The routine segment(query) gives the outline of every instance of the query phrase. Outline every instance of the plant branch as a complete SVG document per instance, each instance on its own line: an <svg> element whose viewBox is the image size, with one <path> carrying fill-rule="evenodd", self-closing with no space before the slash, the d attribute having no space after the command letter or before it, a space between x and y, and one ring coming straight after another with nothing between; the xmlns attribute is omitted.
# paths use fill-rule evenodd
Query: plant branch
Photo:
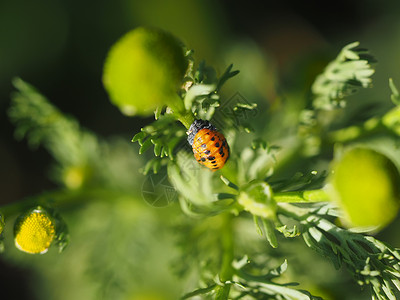
<svg viewBox="0 0 400 300"><path fill-rule="evenodd" d="M380 119L375 117L368 120L362 124L343 128L335 131L330 132L328 135L328 139L331 144L339 142L343 143L357 139L367 135L383 127Z"/></svg>
<svg viewBox="0 0 400 300"><path fill-rule="evenodd" d="M228 213L223 215L223 219L221 231L222 242L222 258L221 269L219 277L220 280L223 285L218 285L215 289L216 295L214 300L225 300L229 299L230 285L228 282L232 280L232 278L234 271L232 264L234 257L234 246L232 222L232 214Z"/></svg>
<svg viewBox="0 0 400 300"><path fill-rule="evenodd" d="M184 111L186 112L177 113L178 117L178 120L187 128L185 129L189 129L190 125L193 123L194 119L194 118L192 113L188 111Z"/></svg>
<svg viewBox="0 0 400 300"><path fill-rule="evenodd" d="M330 201L329 195L327 193L324 189L319 189L315 190L298 191L288 192L282 192L274 194L274 199L277 203L281 202L292 203L296 203L319 202L325 202Z"/></svg>
<svg viewBox="0 0 400 300"><path fill-rule="evenodd" d="M84 205L91 201L98 201L118 198L119 197L126 197L127 194L123 192L113 191L102 188L97 188L95 189L82 189L74 191L75 190L62 189L50 191L37 196L29 197L23 200L5 205L0 207L0 212L4 217L5 219L19 213L38 205L49 206L58 210L66 210L71 209L77 206Z"/></svg>

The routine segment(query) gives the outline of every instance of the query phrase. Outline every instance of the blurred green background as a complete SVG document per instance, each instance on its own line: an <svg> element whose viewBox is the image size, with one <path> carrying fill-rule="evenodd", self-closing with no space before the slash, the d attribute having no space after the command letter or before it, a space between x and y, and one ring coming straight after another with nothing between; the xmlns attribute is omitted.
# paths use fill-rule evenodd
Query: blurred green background
<svg viewBox="0 0 400 300"><path fill-rule="evenodd" d="M312 80L345 44L357 40L378 59L377 72L374 76L374 88L365 93L372 102L388 101L390 93L387 82L389 76L400 83L400 2L395 0L377 1L370 0L348 1L342 0L328 3L289 1L284 2L250 1L213 1L151 0L147 1L125 0L107 1L47 0L15 0L0 2L0 206L56 187L48 178L48 168L51 162L49 154L42 148L32 152L24 142L14 141L13 128L6 115L12 89L11 80L15 75L34 85L62 111L77 118L82 125L102 137L121 136L128 141L140 128L152 119L126 118L109 102L101 81L103 62L110 46L127 31L139 25L153 25L170 31L181 39L189 48L194 49L196 60L204 59L221 73L230 62L242 72L226 88L224 97L229 97L238 92L251 102L261 102L261 108L274 105L278 95L282 90L302 97L307 94ZM73 282L75 269L94 253L82 252L82 258L67 253L44 260L40 258L25 255L18 264L11 264L5 260L0 261L0 299L69 299L59 296L69 287L83 286ZM41 298L39 291L33 292L41 263L56 264L61 261L72 268L65 271L64 283L62 271L43 271L39 278L53 278L47 285L38 284L48 298ZM95 281L91 278L86 285L86 290L77 290L72 299L92 299ZM109 208L88 206L88 215L107 219ZM173 246L167 235L156 240L153 245L169 250ZM164 269L154 281L158 283L166 278L171 281L163 284L173 286L176 280ZM83 233L74 244L87 247L85 241L91 239ZM395 242L393 231L395 224L381 235ZM148 219L158 220L166 211L156 210ZM156 295L146 297L135 294L131 299L163 299ZM114 207L116 216L120 218L125 206ZM130 226L139 221L129 218L123 224ZM92 230L104 230L108 225L98 227L94 222ZM143 236L143 247L152 242ZM164 265L171 255L159 258ZM153 231L161 234L155 220ZM178 293L171 287L171 300ZM60 295L52 294L58 285ZM100 245L91 245L87 249L97 249ZM142 201L138 187L138 202ZM147 268L138 265L138 271ZM108 238L103 243L113 243Z"/></svg>

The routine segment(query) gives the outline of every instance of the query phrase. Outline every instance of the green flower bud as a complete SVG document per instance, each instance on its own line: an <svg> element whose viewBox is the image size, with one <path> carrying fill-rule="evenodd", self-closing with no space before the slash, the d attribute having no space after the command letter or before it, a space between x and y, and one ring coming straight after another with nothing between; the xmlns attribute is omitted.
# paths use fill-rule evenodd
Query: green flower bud
<svg viewBox="0 0 400 300"><path fill-rule="evenodd" d="M331 186L330 194L333 198L343 209L345 216L345 223L350 226L361 227L374 227L381 228L389 224L397 215L400 205L400 176L398 170L391 160L382 154L366 148L354 148L344 153L338 160L334 162L331 175L329 179Z"/></svg>
<svg viewBox="0 0 400 300"><path fill-rule="evenodd" d="M0 213L0 253L4 251L4 241L3 243L4 236L3 232L5 224L4 222L4 218Z"/></svg>
<svg viewBox="0 0 400 300"><path fill-rule="evenodd" d="M4 218L0 213L0 235L1 235L4 229L5 224L4 222Z"/></svg>
<svg viewBox="0 0 400 300"><path fill-rule="evenodd" d="M70 189L77 189L81 188L87 179L90 175L90 171L84 166L69 166L63 170L62 179L66 187Z"/></svg>
<svg viewBox="0 0 400 300"><path fill-rule="evenodd" d="M246 187L242 189L238 197L238 203L243 206L244 210L248 211L255 216L258 216L265 219L275 219L276 208L276 204L272 196L272 190L270 186L266 183L262 181L254 181L249 183Z"/></svg>
<svg viewBox="0 0 400 300"><path fill-rule="evenodd" d="M187 68L188 64L182 45L175 37L168 33L159 29L151 28L139 27L127 33L118 41L114 45L109 52L105 62L103 73L103 81L105 88L108 93L112 103L118 107L122 113L129 116L138 115L148 116L152 114L156 108L168 105L174 110L183 110L183 101L178 97L177 92L181 83Z"/></svg>

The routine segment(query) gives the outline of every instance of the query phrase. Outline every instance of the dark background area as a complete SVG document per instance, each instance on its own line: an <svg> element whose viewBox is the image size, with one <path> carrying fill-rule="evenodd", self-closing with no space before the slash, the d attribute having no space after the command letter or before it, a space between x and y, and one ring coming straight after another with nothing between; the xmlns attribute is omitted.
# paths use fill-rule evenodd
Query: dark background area
<svg viewBox="0 0 400 300"><path fill-rule="evenodd" d="M303 55L312 49L334 53L347 43L367 36L369 27L380 20L400 18L400 1L336 1L332 2L302 1L211 1L197 1L202 10L184 14L185 4L177 8L178 1L173 1L169 10L165 10L165 4L153 5L158 1L150 1L141 8L142 4L125 0L110 1L44 0L33 1L25 0L1 1L0 4L0 201L1 206L54 187L46 172L51 159L47 152L40 148L32 152L25 141L15 141L13 134L13 125L8 121L7 110L13 88L11 82L15 75L35 86L55 104L60 110L77 118L81 125L104 137L121 134L129 139L150 119L130 118L121 115L117 108L111 105L101 83L103 61L110 46L123 34L136 26L146 23L164 27L183 39L188 45L196 50L199 57L212 61L218 60L220 50L225 47L225 40L245 38L253 39L261 49L276 60L283 80L291 73L296 57ZM10 296L1 299L32 299L26 287L26 278L35 275L6 264L0 260L0 293ZM199 36L197 26L211 26L204 32L217 31L208 42L207 35ZM199 25L193 15L206 19ZM159 15L166 15L163 20Z"/></svg>

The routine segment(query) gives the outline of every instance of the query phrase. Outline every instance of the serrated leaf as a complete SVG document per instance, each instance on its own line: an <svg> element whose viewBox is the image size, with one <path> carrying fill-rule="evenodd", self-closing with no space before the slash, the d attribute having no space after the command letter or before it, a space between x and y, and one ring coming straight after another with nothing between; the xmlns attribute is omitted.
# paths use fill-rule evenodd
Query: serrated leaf
<svg viewBox="0 0 400 300"><path fill-rule="evenodd" d="M241 109L246 110L252 110L257 108L257 104L255 103L237 103L234 108L235 111L236 109L236 111Z"/></svg>
<svg viewBox="0 0 400 300"><path fill-rule="evenodd" d="M341 107L345 107L346 103L343 98L357 91L357 88L367 88L371 86L371 77L375 71L371 65L374 61L372 57L366 53L364 49L356 48L359 43L355 42L344 47L335 60L327 65L323 73L316 78L312 86L312 91L314 95L313 107L317 109L326 110L330 110Z"/></svg>
<svg viewBox="0 0 400 300"><path fill-rule="evenodd" d="M150 148L153 144L151 140L152 139L146 139L141 145L140 149L139 150L139 154L142 154Z"/></svg>
<svg viewBox="0 0 400 300"><path fill-rule="evenodd" d="M72 166L89 167L93 167L92 162L96 160L101 151L96 136L90 132L81 128L76 120L65 115L46 98L30 85L18 78L13 81L18 91L13 92L11 104L8 112L10 119L16 126L16 138L26 138L30 146L37 146L41 145L48 150L59 164L61 168L68 168Z"/></svg>
<svg viewBox="0 0 400 300"><path fill-rule="evenodd" d="M225 71L221 76L218 82L217 86L217 90L219 90L227 80L239 74L239 70L231 71L233 67L233 64L230 64Z"/></svg>
<svg viewBox="0 0 400 300"><path fill-rule="evenodd" d="M271 284L260 284L260 291L264 291L264 290L269 294L271 293L281 295L285 297L282 299L299 300L309 300L318 299L317 297L313 297L310 293L282 286Z"/></svg>
<svg viewBox="0 0 400 300"><path fill-rule="evenodd" d="M182 139L182 137L180 136L176 136L169 141L167 145L168 145L167 149L164 150L166 150L165 155L170 157L172 160L174 156L173 154L173 150L174 151L176 147Z"/></svg>
<svg viewBox="0 0 400 300"><path fill-rule="evenodd" d="M394 83L392 78L389 78L389 86L391 90L392 94L391 95L391 99L394 104L398 106L400 106L400 95L398 90L395 84Z"/></svg>
<svg viewBox="0 0 400 300"><path fill-rule="evenodd" d="M258 216L254 215L253 214L253 219L256 229L257 233L261 236L263 235L263 232L261 227L259 223L259 219Z"/></svg>
<svg viewBox="0 0 400 300"><path fill-rule="evenodd" d="M167 147L163 146L161 152L161 157L167 157L169 156L172 160L173 158L172 153L172 149Z"/></svg>
<svg viewBox="0 0 400 300"><path fill-rule="evenodd" d="M160 143L155 143L154 146L154 155L156 156L160 156L162 149L162 144Z"/></svg>
<svg viewBox="0 0 400 300"><path fill-rule="evenodd" d="M288 229L286 224L282 226L276 227L276 229L280 232L287 238L293 238L299 236L301 234L298 229L296 225L291 229Z"/></svg>
<svg viewBox="0 0 400 300"><path fill-rule="evenodd" d="M278 247L278 244L275 233L275 227L272 222L271 220L262 219L263 225L263 227L265 231L266 237L271 247L276 248Z"/></svg>
<svg viewBox="0 0 400 300"><path fill-rule="evenodd" d="M217 193L216 195L216 199L219 200L231 199L235 199L236 197L236 195L228 193Z"/></svg>
<svg viewBox="0 0 400 300"><path fill-rule="evenodd" d="M145 132L141 131L134 135L131 141L133 142L140 141L148 135Z"/></svg>
<svg viewBox="0 0 400 300"><path fill-rule="evenodd" d="M186 94L184 99L184 103L186 110L191 110L193 103L197 97L208 95L214 91L215 91L216 87L216 85L212 84L197 84L199 85L194 85L190 88Z"/></svg>
<svg viewBox="0 0 400 300"><path fill-rule="evenodd" d="M227 178L221 175L220 178L223 182L224 184L233 189L238 190L239 190L238 186L237 186L233 183Z"/></svg>
<svg viewBox="0 0 400 300"><path fill-rule="evenodd" d="M146 162L144 169L143 167L142 173L145 175L147 175L152 167L154 161L153 161L154 159L147 161L147 164Z"/></svg>
<svg viewBox="0 0 400 300"><path fill-rule="evenodd" d="M154 112L155 120L158 120L160 116L162 111L162 107L160 106L158 106Z"/></svg>
<svg viewBox="0 0 400 300"><path fill-rule="evenodd" d="M161 167L162 160L158 159L155 159L154 163L153 164L153 173L156 174L157 174Z"/></svg>
<svg viewBox="0 0 400 300"><path fill-rule="evenodd" d="M205 288L198 289L189 293L186 294L180 298L182 300L191 298L196 296L203 295L209 293L214 290L215 286L216 288L216 283Z"/></svg>

